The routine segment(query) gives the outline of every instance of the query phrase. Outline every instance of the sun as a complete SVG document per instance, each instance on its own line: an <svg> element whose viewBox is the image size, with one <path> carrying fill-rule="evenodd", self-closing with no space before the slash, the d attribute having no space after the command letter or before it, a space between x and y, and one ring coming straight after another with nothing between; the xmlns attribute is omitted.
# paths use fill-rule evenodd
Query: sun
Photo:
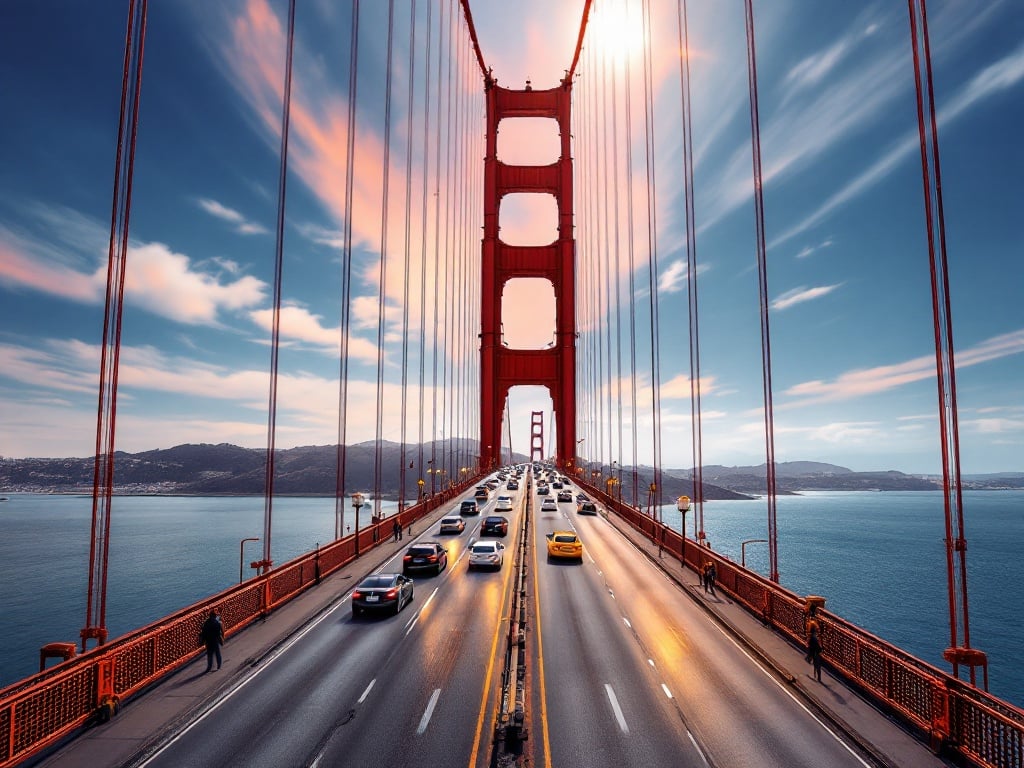
<svg viewBox="0 0 1024 768"><path fill-rule="evenodd" d="M638 57L643 48L644 40L644 32L641 17L641 9L637 7L630 9L628 2L603 2L595 6L588 23L587 41L596 48L597 52L616 61Z"/></svg>

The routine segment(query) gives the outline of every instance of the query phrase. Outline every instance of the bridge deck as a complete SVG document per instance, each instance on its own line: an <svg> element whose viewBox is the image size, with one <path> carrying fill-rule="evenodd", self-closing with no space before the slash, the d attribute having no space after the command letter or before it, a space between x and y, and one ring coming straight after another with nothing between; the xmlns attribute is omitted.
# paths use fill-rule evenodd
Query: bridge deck
<svg viewBox="0 0 1024 768"><path fill-rule="evenodd" d="M224 668L205 675L205 656L198 659L151 690L131 701L110 722L90 729L37 763L48 768L100 768L136 764L144 754L169 739L175 731L217 700L218 696L242 681L250 671L286 643L288 639L332 605L365 575L409 543L386 543L273 613L265 622L259 622L232 638L224 647ZM949 765L825 670L821 685L814 680L800 650L766 627L722 593L715 597L704 595L695 574L667 558L663 561L668 574L706 608L709 619L723 624L774 673L790 682L792 690L843 730L883 764L903 768ZM622 524L615 525L646 557L658 560L657 547ZM447 508L442 508L417 525L418 531L437 522Z"/></svg>

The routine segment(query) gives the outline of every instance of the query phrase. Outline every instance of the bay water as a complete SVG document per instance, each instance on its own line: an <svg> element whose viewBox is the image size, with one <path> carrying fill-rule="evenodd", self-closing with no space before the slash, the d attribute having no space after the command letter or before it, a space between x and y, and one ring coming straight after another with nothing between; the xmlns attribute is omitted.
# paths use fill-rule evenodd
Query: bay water
<svg viewBox="0 0 1024 768"><path fill-rule="evenodd" d="M950 670L940 655L950 642L942 497L940 492L819 492L777 497L779 583L797 593L823 595L828 609L941 669ZM244 578L252 577L249 562L263 558L262 542L240 543L243 538L263 536L264 501L253 497L116 496L112 503L106 619L111 640L237 583L241 560ZM91 497L8 493L0 510L0 688L38 671L38 648L51 641L77 641L86 617ZM1019 555L1024 536L1024 491L971 491L964 494L972 646L988 653L991 693L1024 707L1024 636L1016 629L1024 615L1024 561ZM334 540L335 499L278 497L273 504L272 558L278 564ZM713 549L740 563L743 541L767 538L767 501L757 499L748 501L709 501L704 504L704 530ZM768 571L768 545L755 541L744 548L747 567L766 575ZM659 509L663 520L678 531L681 516L673 505ZM686 516L687 535L693 539L696 509ZM347 505L344 526L354 528L354 511ZM360 524L367 525L372 504L363 507ZM390 515L397 505L383 501L381 510Z"/></svg>

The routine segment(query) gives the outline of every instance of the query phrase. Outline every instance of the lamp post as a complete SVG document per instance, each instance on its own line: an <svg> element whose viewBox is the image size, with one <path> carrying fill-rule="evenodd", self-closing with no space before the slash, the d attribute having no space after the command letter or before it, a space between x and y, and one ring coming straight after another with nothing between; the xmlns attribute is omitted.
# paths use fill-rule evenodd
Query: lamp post
<svg viewBox="0 0 1024 768"><path fill-rule="evenodd" d="M355 540L355 556L359 555L360 534L359 517L359 512L364 503L364 498L363 494L359 492L352 493L352 503L355 510L356 529Z"/></svg>
<svg viewBox="0 0 1024 768"><path fill-rule="evenodd" d="M423 494L425 482L421 477L417 481L418 491L417 504L422 503L423 499Z"/></svg>
<svg viewBox="0 0 1024 768"><path fill-rule="evenodd" d="M752 543L768 543L768 540L764 539L752 539L750 540L745 540L741 542L741 567L745 568L745 548L747 544Z"/></svg>
<svg viewBox="0 0 1024 768"><path fill-rule="evenodd" d="M259 541L259 537L247 537L240 540L240 552L239 575L239 582L240 584L244 581L243 575L244 553L244 543L252 541Z"/></svg>
<svg viewBox="0 0 1024 768"><path fill-rule="evenodd" d="M677 498L677 509L681 515L681 532L682 536L681 555L682 562L684 567L686 562L685 557L685 552L686 526L685 521L687 512L690 508L690 499L687 495L682 495Z"/></svg>

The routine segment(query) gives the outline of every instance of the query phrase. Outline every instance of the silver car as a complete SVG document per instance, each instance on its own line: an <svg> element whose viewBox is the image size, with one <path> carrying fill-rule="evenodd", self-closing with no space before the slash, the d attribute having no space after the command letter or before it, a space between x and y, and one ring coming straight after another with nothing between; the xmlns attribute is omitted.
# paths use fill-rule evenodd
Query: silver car
<svg viewBox="0 0 1024 768"><path fill-rule="evenodd" d="M465 520L460 516L447 516L441 519L439 532L443 534L450 533L460 534L465 528Z"/></svg>
<svg viewBox="0 0 1024 768"><path fill-rule="evenodd" d="M497 541L477 541L470 548L468 566L470 569L477 568L488 568L501 569L503 562L504 545Z"/></svg>

